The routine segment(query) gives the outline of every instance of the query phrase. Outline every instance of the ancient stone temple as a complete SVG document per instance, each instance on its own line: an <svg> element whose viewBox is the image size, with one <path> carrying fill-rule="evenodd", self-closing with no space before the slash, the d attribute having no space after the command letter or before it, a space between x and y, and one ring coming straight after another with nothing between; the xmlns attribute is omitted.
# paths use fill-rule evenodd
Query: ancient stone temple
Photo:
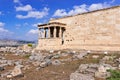
<svg viewBox="0 0 120 80"><path fill-rule="evenodd" d="M44 24L38 25L39 33L38 46L35 48L38 50L49 50L70 49L77 49L94 50L118 50L119 52L120 48L120 6L116 6L114 7L108 8L94 11L83 13L77 15L64 17L62 18L55 19L51 19L48 23Z"/></svg>

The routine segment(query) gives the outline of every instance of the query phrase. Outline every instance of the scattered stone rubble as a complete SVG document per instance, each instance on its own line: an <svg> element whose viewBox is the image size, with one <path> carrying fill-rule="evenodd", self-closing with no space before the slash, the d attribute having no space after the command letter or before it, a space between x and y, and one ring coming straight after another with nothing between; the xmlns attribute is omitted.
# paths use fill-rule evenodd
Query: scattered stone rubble
<svg viewBox="0 0 120 80"><path fill-rule="evenodd" d="M100 78L107 79L105 78L110 77L111 74L109 74L111 73L107 71L110 70L120 69L120 58L115 59L116 57L117 56L112 56L108 55L110 56L104 56L101 60L100 58L100 62L96 64L81 64L77 70L73 73L71 73L70 78L70 80L95 80L95 78ZM106 61L110 61L111 59L114 64L116 63L113 61L116 61L118 66L114 67L109 64L105 63ZM93 54L92 58L96 59L100 57L98 55L94 55ZM107 55L106 53L105 55Z"/></svg>
<svg viewBox="0 0 120 80"><path fill-rule="evenodd" d="M72 73L70 76L70 80L95 80L91 75L87 74L76 73Z"/></svg>
<svg viewBox="0 0 120 80"><path fill-rule="evenodd" d="M13 53L18 54L18 55L27 53L31 53L32 52L32 48L27 49L23 49L20 47L0 47L0 52L3 53L8 53L6 52Z"/></svg>
<svg viewBox="0 0 120 80"><path fill-rule="evenodd" d="M9 74L5 77L9 78L21 76L23 76L23 74L21 70L21 67L19 66L15 66L15 67L10 74Z"/></svg>
<svg viewBox="0 0 120 80"><path fill-rule="evenodd" d="M106 71L108 70L111 69L114 69L111 65L107 64L81 64L78 69L79 70L77 70L73 73L70 75L70 80L95 80L94 77L101 78L106 78L110 76L110 73Z"/></svg>
<svg viewBox="0 0 120 80"><path fill-rule="evenodd" d="M90 54L93 52L89 51L83 52L72 51L68 51L64 52L60 51L55 52L54 50L49 51L44 53L39 51L27 50L28 51L21 50L17 48L1 48L0 51L1 55L0 53L0 72L6 70L6 66L13 66L13 68L12 69L0 74L1 78L0 79L5 78L23 77L24 77L24 73L27 70L31 69L31 67L35 67L35 70L40 71L41 69L46 67L50 65L57 66L64 64L65 61L68 61L81 60L85 58ZM70 80L95 80L95 78L104 78L104 79L110 76L110 73L106 71L110 69L120 69L120 58L116 58L113 56L106 56L109 54L105 54L105 56L101 59L99 63L81 64L80 65L78 69L73 73L71 73L70 78ZM24 56L29 53L28 59L24 60L19 59L17 60L9 60L4 57L2 57L6 55L7 54L3 54L6 52L11 52L11 55L17 54L17 56ZM111 65L104 62L111 59L115 59L116 60L114 60L117 65L117 67L114 67ZM93 55L92 57L93 59L97 59L101 57L98 55ZM61 57L66 57L68 58L63 58ZM68 56L72 56L71 57L67 57Z"/></svg>

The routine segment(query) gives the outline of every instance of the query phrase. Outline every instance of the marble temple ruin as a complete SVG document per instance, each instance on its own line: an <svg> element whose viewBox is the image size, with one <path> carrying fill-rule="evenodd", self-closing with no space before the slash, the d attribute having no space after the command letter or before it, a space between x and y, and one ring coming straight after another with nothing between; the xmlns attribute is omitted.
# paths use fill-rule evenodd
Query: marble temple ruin
<svg viewBox="0 0 120 80"><path fill-rule="evenodd" d="M39 33L38 44L36 48L38 50L51 50L70 49L77 49L94 50L111 50L120 51L120 6L115 6L113 7L107 8L94 11L87 12L79 14L72 16L62 17L64 18L51 19L48 23L44 24L38 25Z"/></svg>

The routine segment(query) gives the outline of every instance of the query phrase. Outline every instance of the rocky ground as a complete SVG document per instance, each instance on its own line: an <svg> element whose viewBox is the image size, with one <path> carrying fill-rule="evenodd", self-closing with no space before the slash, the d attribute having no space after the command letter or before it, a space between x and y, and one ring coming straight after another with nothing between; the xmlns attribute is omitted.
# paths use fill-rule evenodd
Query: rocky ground
<svg viewBox="0 0 120 80"><path fill-rule="evenodd" d="M76 50L68 50L52 51L54 50L46 51L36 51L30 50L26 51L17 49L9 49L2 51L3 49L0 52L0 80L104 80L111 75L107 70L111 69L114 70L120 70L120 52L108 52L100 51L102 52L94 51Z"/></svg>

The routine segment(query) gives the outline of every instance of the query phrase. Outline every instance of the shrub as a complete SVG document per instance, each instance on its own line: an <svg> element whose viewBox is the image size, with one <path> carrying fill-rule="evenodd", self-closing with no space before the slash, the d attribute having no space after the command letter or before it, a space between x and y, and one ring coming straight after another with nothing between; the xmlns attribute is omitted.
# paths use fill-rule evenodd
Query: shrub
<svg viewBox="0 0 120 80"><path fill-rule="evenodd" d="M111 76L106 79L108 80L120 80L120 71L118 70L109 70L107 71L111 73Z"/></svg>
<svg viewBox="0 0 120 80"><path fill-rule="evenodd" d="M28 54L24 56L26 57L24 58L28 58L32 55Z"/></svg>
<svg viewBox="0 0 120 80"><path fill-rule="evenodd" d="M32 44L28 44L29 47L32 47Z"/></svg>

